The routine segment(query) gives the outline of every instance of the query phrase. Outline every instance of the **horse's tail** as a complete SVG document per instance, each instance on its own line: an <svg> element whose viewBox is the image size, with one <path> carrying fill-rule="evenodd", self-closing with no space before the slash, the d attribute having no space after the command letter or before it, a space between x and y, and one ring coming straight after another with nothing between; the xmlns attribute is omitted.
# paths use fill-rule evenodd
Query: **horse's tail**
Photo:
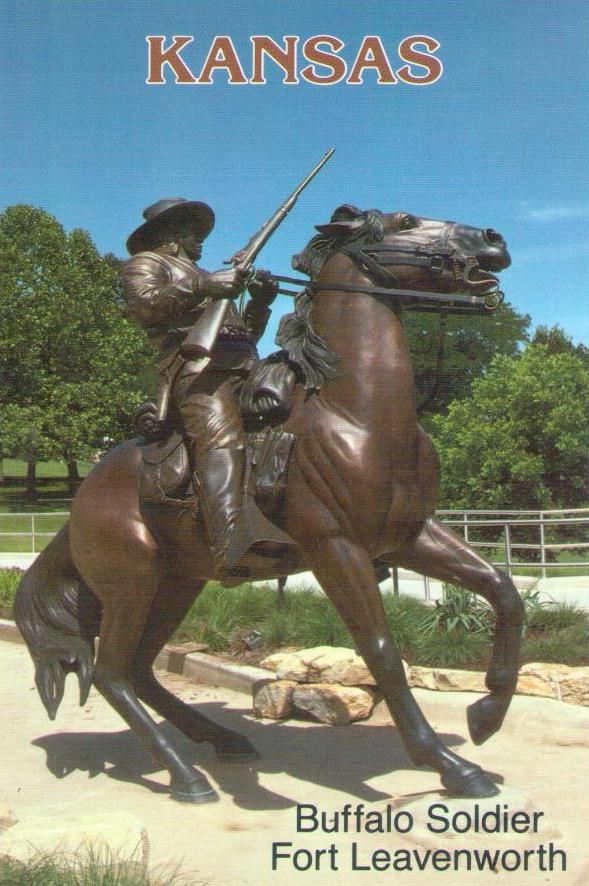
<svg viewBox="0 0 589 886"><path fill-rule="evenodd" d="M14 606L15 621L26 642L35 666L35 683L49 717L53 720L64 694L65 678L70 671L77 672L80 688L80 706L86 702L93 678L94 662L94 641L99 629L101 605L80 577L71 558L69 538L69 524L66 524L27 570L17 589Z"/></svg>

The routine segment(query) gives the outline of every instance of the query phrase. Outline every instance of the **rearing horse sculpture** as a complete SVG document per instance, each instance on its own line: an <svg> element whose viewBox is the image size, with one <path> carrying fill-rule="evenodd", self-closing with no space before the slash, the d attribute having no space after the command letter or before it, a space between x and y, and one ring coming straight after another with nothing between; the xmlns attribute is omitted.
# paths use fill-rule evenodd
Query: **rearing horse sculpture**
<svg viewBox="0 0 589 886"><path fill-rule="evenodd" d="M424 718L407 685L400 656L389 632L373 565L375 557L469 589L488 599L497 614L493 653L486 680L489 693L468 708L468 723L473 740L480 744L500 728L516 686L523 608L513 582L434 518L439 468L432 444L417 423L412 371L402 325L402 299L384 296L376 265L384 262L399 291L439 293L484 292L510 261L503 238L494 231L420 218L403 213L360 212L343 206L299 259L314 281L310 314L298 345L313 369L324 378L320 392L300 397L285 428L297 435L288 475L281 525L298 544L300 553L277 561L252 558L249 578L260 580L311 569L343 619L382 692L412 761L438 770L443 785L454 795L485 798L498 790L483 770L447 749ZM195 741L210 741L221 758L247 758L255 751L247 739L214 723L163 688L153 674L152 663L214 571L204 525L189 512L154 507L142 510L139 493L140 440L119 445L89 474L73 503L70 521L27 571L17 595L15 616L36 664L36 683L51 718L55 716L68 670L78 673L83 704L92 683L119 712L157 761L170 772L172 797L187 802L206 802L218 796L208 781L165 736L140 703L144 701ZM339 355L336 372L324 370L329 361L314 360L314 351ZM94 661L94 637L99 632L99 647ZM362 254L350 247L362 243Z"/></svg>

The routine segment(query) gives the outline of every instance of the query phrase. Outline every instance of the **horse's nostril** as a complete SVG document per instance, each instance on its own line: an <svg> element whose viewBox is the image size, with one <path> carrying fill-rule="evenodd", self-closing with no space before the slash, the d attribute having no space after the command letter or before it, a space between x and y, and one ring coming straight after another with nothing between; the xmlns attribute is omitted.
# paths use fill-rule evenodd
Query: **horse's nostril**
<svg viewBox="0 0 589 886"><path fill-rule="evenodd" d="M492 229L483 229L482 234L485 241L490 245L496 246L501 245L504 243L503 237L499 233Z"/></svg>

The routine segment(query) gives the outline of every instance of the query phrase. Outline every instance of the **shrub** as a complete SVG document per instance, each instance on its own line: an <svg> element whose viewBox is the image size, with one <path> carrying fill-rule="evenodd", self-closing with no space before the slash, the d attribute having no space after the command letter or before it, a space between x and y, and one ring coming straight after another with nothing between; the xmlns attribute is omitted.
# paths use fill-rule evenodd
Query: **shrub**
<svg viewBox="0 0 589 886"><path fill-rule="evenodd" d="M310 590L287 591L283 606L279 606L277 592L272 586L258 587L247 584L231 589L210 583L197 599L176 635L176 639L192 639L208 643L213 651L222 651L241 646L240 637L255 627L263 636L262 654L267 654L277 647L290 646L301 648L323 645L354 647L354 641L336 610L327 598ZM480 664L489 656L494 620L492 608L467 590L446 585L444 599L434 607L408 596L385 595L383 601L386 617L394 640L404 657L410 661L437 666L459 667ZM580 649L585 630L589 633L589 617L573 607L544 603L533 593L524 598L529 626L529 635L526 647L526 660L531 660L529 649L535 650L535 658L549 661L564 660L573 665L588 655ZM585 627L572 633L567 650L562 650L563 659L554 658L556 651L550 652L551 658L545 658L538 644L529 646L532 639L537 640L540 632L545 630L547 638L554 631L575 627L582 623ZM559 634L561 644L568 638Z"/></svg>
<svg viewBox="0 0 589 886"><path fill-rule="evenodd" d="M13 603L17 587L25 571L17 568L0 568L0 605L7 606Z"/></svg>
<svg viewBox="0 0 589 886"><path fill-rule="evenodd" d="M445 632L453 632L460 630L470 633L480 634L488 638L490 634L494 620L493 611L487 603L481 600L473 593L461 587L445 584L443 588L444 594L442 601L436 601L435 606L425 624L425 628L430 633L439 630Z"/></svg>
<svg viewBox="0 0 589 886"><path fill-rule="evenodd" d="M406 595L388 596L383 598L384 607L390 631L396 644L404 656L411 657L425 628L428 618L431 614L431 607L420 601Z"/></svg>
<svg viewBox="0 0 589 886"><path fill-rule="evenodd" d="M438 667L459 667L477 664L486 657L490 647L487 635L481 632L469 632L461 628L448 631L439 630L422 635L416 647L414 659L416 663L426 665Z"/></svg>
<svg viewBox="0 0 589 886"><path fill-rule="evenodd" d="M522 661L527 662L549 662L565 664L576 664L587 663L589 659L589 628L586 621L578 624L537 633L530 632L525 638L522 650Z"/></svg>
<svg viewBox="0 0 589 886"><path fill-rule="evenodd" d="M583 610L571 604L547 602L537 609L527 614L527 625L529 630L537 632L573 628L584 624L587 629L589 625L589 615Z"/></svg>

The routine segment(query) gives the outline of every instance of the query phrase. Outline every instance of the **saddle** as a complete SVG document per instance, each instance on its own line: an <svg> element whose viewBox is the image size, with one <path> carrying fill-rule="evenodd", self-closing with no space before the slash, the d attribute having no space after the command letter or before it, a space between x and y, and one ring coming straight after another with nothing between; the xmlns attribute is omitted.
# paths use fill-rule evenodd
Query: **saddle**
<svg viewBox="0 0 589 886"><path fill-rule="evenodd" d="M276 517L282 508L289 460L295 439L294 434L285 431L282 426L292 409L297 374L285 352L279 352L257 363L244 385L240 400L240 407L246 432L246 469L244 481L244 496L255 502L264 514ZM142 502L198 511L199 507L193 484L188 452L179 429L165 425L154 436L145 435L142 445L141 486ZM138 432L146 434L140 425Z"/></svg>

